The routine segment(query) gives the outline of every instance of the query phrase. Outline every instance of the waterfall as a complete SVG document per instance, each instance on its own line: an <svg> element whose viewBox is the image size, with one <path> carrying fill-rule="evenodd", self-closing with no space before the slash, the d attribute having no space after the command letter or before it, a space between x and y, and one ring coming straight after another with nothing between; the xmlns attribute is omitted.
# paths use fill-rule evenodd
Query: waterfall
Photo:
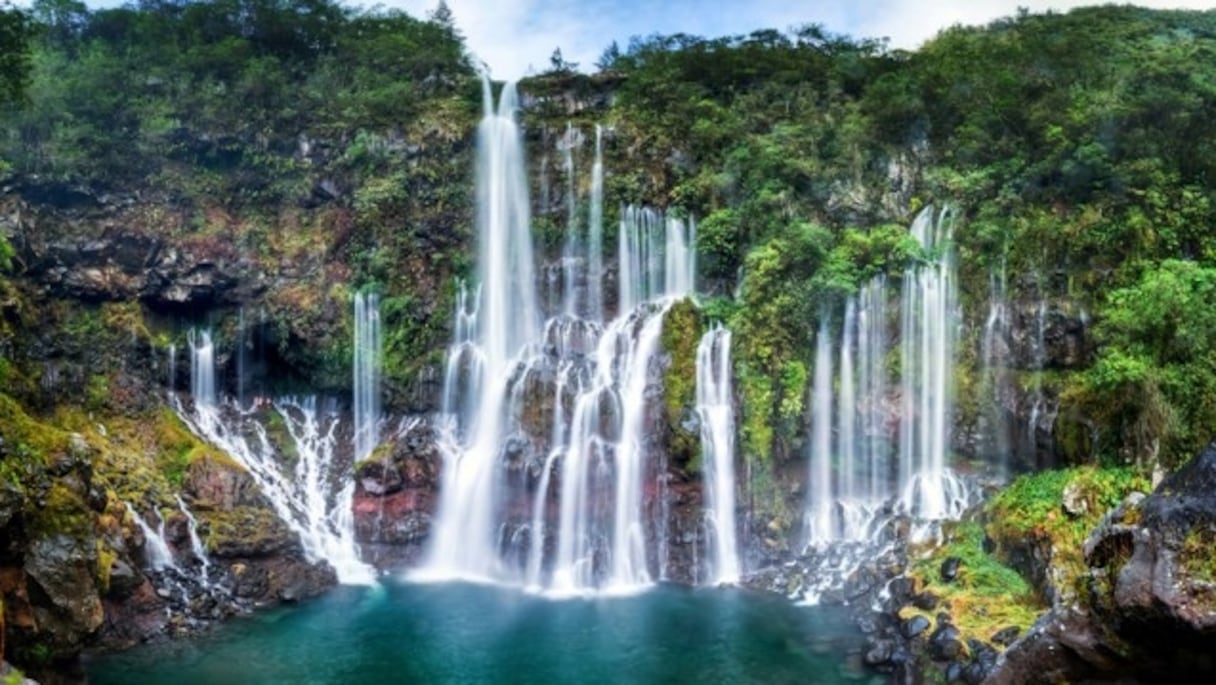
<svg viewBox="0 0 1216 685"><path fill-rule="evenodd" d="M604 315L603 194L602 130L597 129L586 240L579 229L573 148L581 144L581 132L569 126L559 148L566 173L567 228L557 270L548 265L543 272L550 287L560 277L562 298L547 298L543 324L530 235L523 153L515 112L515 87L507 85L495 112L486 86L486 112L479 131L477 180L479 252L476 286L460 284L452 340L445 369L439 443L444 458L440 496L427 560L415 579L471 578L518 584L552 593L619 592L646 586L667 573L669 514L661 497L669 476L648 419L658 407L657 388L663 318L677 301L693 292L695 276L695 222L643 207L623 206L617 252L620 298L610 321ZM722 554L734 558L733 523L718 536ZM734 505L722 493L711 497L724 516L733 516ZM720 562L717 572L723 579L738 576L736 563ZM723 459L729 460L729 441L715 435Z"/></svg>
<svg viewBox="0 0 1216 685"><path fill-rule="evenodd" d="M1042 288L1042 275L1038 280L1038 300L1035 308L1034 333L1031 352L1032 372L1032 386L1030 390L1031 403L1027 427L1027 455L1032 461L1037 460L1037 441L1038 425L1045 408L1042 381L1042 372L1046 365L1046 350L1045 335L1047 306L1046 297Z"/></svg>
<svg viewBox="0 0 1216 685"><path fill-rule="evenodd" d="M176 388L176 379L177 349L176 344L170 343L168 350L168 397L171 398L175 396Z"/></svg>
<svg viewBox="0 0 1216 685"><path fill-rule="evenodd" d="M200 330L191 328L187 335L191 358L191 393L194 404L197 408L214 407L217 401L216 384L215 352L210 331L205 329Z"/></svg>
<svg viewBox="0 0 1216 685"><path fill-rule="evenodd" d="M143 535L146 560L149 567L155 571L177 570L179 568L167 543L164 531L165 522L163 517L159 517L157 528L153 528L134 508L130 503L123 503Z"/></svg>
<svg viewBox="0 0 1216 685"><path fill-rule="evenodd" d="M715 584L738 582L740 573L735 524L735 429L731 380L731 332L717 324L703 335L698 345L696 394L697 408L701 424L702 457L706 507L706 519L710 533L706 576Z"/></svg>
<svg viewBox="0 0 1216 685"><path fill-rule="evenodd" d="M247 335L245 311L245 306L239 308L237 332L234 347L236 362L236 370L237 390L236 401L238 406L245 407L246 383L248 374L247 353Z"/></svg>
<svg viewBox="0 0 1216 685"><path fill-rule="evenodd" d="M981 348L982 380L984 409L981 418L985 420L981 434L991 437L987 446L990 452L989 457L1002 473L1007 472L1009 463L1009 442L1008 427L1005 420L1004 399L1010 392L1008 369L1008 342L1010 331L1010 312L1006 292L1006 269L1003 259L999 269L989 274L989 309L985 322Z"/></svg>
<svg viewBox="0 0 1216 685"><path fill-rule="evenodd" d="M588 228L588 252L586 285L587 301L587 319L594 321L602 321L603 313L603 296L601 283L603 276L603 189L602 130L598 124L595 129L595 147L590 188L590 202Z"/></svg>
<svg viewBox="0 0 1216 685"><path fill-rule="evenodd" d="M201 584L205 587L209 586L209 577L210 561L205 548L198 533L198 522L190 511L181 497L177 494L176 499L180 510L187 520L188 528L188 534L191 544L192 553L200 565L199 575Z"/></svg>
<svg viewBox="0 0 1216 685"><path fill-rule="evenodd" d="M497 111L493 110L489 80L483 82L485 113L478 130L476 182L477 190L478 268L479 283L475 305L471 308L462 294L456 336L448 356L444 411L447 428L441 447L444 453L443 486L436 516L428 567L437 576L499 577L496 513L500 499L500 456L505 435L507 387L526 350L541 332L537 302L523 146L520 129L514 118L518 102L514 84L508 83L501 93ZM459 321L464 315L471 315L474 321Z"/></svg>
<svg viewBox="0 0 1216 685"><path fill-rule="evenodd" d="M344 472L338 455L336 433L338 415L335 410L319 412L315 396L301 399L281 398L272 403L274 415L265 421L281 424L288 444L276 445L256 412L244 413L222 405L196 404L193 412L187 412L180 404L176 407L182 419L195 434L223 451L246 469L278 516L299 538L306 557L311 561L326 561L336 570L339 581L344 584L369 584L375 581L373 571L360 561L354 539L352 510L354 483Z"/></svg>
<svg viewBox="0 0 1216 685"><path fill-rule="evenodd" d="M811 400L812 404L809 485L811 496L807 526L808 539L814 544L837 539L837 527L834 518L834 491L832 477L832 371L831 353L832 345L827 312L820 312L820 325L817 336Z"/></svg>
<svg viewBox="0 0 1216 685"><path fill-rule="evenodd" d="M873 506L888 497L891 474L890 443L886 433L887 413L885 404L888 392L886 363L887 347L886 278L880 275L868 282L861 290L858 297L857 334L859 369L859 385L862 392L859 421L859 452L864 453L866 478L865 499Z"/></svg>
<svg viewBox="0 0 1216 685"><path fill-rule="evenodd" d="M381 418L380 399L380 383L382 363L382 340L380 324L379 295L373 292L355 294L354 300L354 322L353 397L355 460L365 459L379 443L379 430Z"/></svg>
<svg viewBox="0 0 1216 685"><path fill-rule="evenodd" d="M565 134L558 143L559 150L562 154L563 170L566 180L565 200L566 208L566 222L565 237L561 262L562 284L562 311L569 316L575 316L578 310L578 284L577 272L579 249L579 242L577 215L577 201L573 149L582 143L582 134L568 123Z"/></svg>
<svg viewBox="0 0 1216 685"><path fill-rule="evenodd" d="M619 288L618 313L629 312L643 302L668 296L679 296L693 291L695 271L695 221L686 222L674 217L665 217L663 213L652 209L630 205L622 208L618 242L619 268L618 274Z"/></svg>
<svg viewBox="0 0 1216 685"><path fill-rule="evenodd" d="M946 454L950 444L953 356L957 319L955 261L951 242L953 219L948 209L936 214L930 206L917 216L910 230L925 255L923 262L906 269L901 296L901 414L899 460L899 481L904 504L913 515L923 519L941 519L960 515L963 502L960 483L946 468Z"/></svg>
<svg viewBox="0 0 1216 685"><path fill-rule="evenodd" d="M920 262L906 268L902 281L900 313L898 440L892 441L893 407L889 407L887 285L884 276L876 276L845 301L839 331L838 367L834 369L832 315L826 310L820 314L812 386L806 538L813 546L833 542L870 540L878 529L884 504L895 497L898 508L925 522L958 517L972 497L964 483L947 466L952 408L954 345L959 316L950 213L924 210L909 229L925 254Z"/></svg>

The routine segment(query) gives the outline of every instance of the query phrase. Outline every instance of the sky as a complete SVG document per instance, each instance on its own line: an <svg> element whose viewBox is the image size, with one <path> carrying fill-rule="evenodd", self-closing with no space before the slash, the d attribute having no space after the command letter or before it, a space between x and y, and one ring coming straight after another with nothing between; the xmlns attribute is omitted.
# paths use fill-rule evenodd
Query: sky
<svg viewBox="0 0 1216 685"><path fill-rule="evenodd" d="M560 47L565 61L579 64L581 70L589 71L613 39L624 49L632 36L683 33L707 37L745 34L757 29L787 29L810 23L823 24L830 32L868 38L888 38L892 47L913 49L942 29L957 24L981 24L1015 13L1020 6L1035 12L1051 10L1063 11L1076 6L1101 3L1058 0L528 0L447 0L458 29L464 34L470 53L489 66L494 79L513 79L548 68L554 49ZM372 0L365 2L346 0L345 5L373 5L403 9L413 16L424 17L437 6L438 0ZM1142 0L1134 4L1158 8L1209 9L1214 0ZM122 5L122 0L85 0L90 7ZM28 5L30 0L18 0L15 4Z"/></svg>
<svg viewBox="0 0 1216 685"><path fill-rule="evenodd" d="M685 33L707 37L742 34L764 28L786 29L810 23L822 24L831 32L871 38L889 37L892 47L914 49L941 29L956 24L981 24L1015 13L1020 5L1036 12L1051 9L1059 11L1095 2L1009 0L544 0L447 0L458 28L464 33L469 51L489 66L495 79L512 79L525 75L530 67L543 72L555 48L560 47L565 61L579 63L582 70L591 70L605 48L615 39L623 50L633 35ZM413 16L425 16L439 0L380 0L385 7L401 7ZM1148 7L1209 9L1214 0L1149 0L1135 3Z"/></svg>

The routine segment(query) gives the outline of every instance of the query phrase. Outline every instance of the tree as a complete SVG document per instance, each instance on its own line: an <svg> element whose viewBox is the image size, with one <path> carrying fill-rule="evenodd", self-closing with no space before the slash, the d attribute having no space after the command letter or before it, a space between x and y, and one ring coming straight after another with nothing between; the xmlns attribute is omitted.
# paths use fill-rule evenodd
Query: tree
<svg viewBox="0 0 1216 685"><path fill-rule="evenodd" d="M461 38L460 33L456 26L453 13L445 0L439 0L435 9L428 13L428 17L431 22L441 27L453 38Z"/></svg>
<svg viewBox="0 0 1216 685"><path fill-rule="evenodd" d="M596 68L602 71L612 69L621 56L621 52L617 41L613 40L611 44L605 49L595 64Z"/></svg>
<svg viewBox="0 0 1216 685"><path fill-rule="evenodd" d="M550 70L551 73L570 73L574 71L578 68L578 63L567 62L563 57L560 47L556 47L550 58L551 69Z"/></svg>
<svg viewBox="0 0 1216 685"><path fill-rule="evenodd" d="M0 6L0 104L18 100L23 97L29 80L31 65L29 49L29 40L31 33L31 24L26 14L7 4Z"/></svg>

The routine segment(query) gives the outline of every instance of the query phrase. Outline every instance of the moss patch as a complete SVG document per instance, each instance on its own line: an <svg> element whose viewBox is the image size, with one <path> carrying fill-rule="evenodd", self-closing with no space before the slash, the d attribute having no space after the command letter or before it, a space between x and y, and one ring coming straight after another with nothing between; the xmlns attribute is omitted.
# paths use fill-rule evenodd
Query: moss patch
<svg viewBox="0 0 1216 685"><path fill-rule="evenodd" d="M664 388L665 418L669 428L668 453L675 464L692 473L699 468L700 439L698 434L685 428L685 417L695 410L696 394L696 360L697 348L704 329L704 321L699 311L689 297L674 304L665 314L661 336L662 348L670 360L663 377Z"/></svg>
<svg viewBox="0 0 1216 685"><path fill-rule="evenodd" d="M1117 505L1131 492L1149 492L1150 484L1147 478L1130 468L1102 468L1088 466L1061 470L1046 471L1021 477L993 498L986 507L988 535L997 543L997 554L1007 556L1012 548L1019 545L1037 545L1049 551L1049 577L1056 592L1070 593L1081 591L1086 576L1083 549L1084 541L1106 512ZM1066 490L1084 512L1077 514L1066 513L1063 504Z"/></svg>
<svg viewBox="0 0 1216 685"><path fill-rule="evenodd" d="M948 611L961 634L963 645L970 637L988 642L994 633L1009 626L1016 626L1023 632L1048 609L1036 596L1029 584L1015 571L984 551L985 534L982 526L975 522L962 522L946 526L944 544L923 551L912 560L907 574L916 579L919 588L938 597L942 608ZM954 556L961 561L957 578L952 583L941 580L940 571L943 561ZM937 611L924 611L909 606L900 610L901 619L920 614L933 621Z"/></svg>

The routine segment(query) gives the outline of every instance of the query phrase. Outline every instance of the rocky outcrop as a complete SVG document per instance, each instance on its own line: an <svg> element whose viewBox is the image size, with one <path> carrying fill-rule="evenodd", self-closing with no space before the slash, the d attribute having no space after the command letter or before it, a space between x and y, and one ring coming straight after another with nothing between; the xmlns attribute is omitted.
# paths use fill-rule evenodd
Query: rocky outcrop
<svg viewBox="0 0 1216 685"><path fill-rule="evenodd" d="M428 419L419 419L411 428L390 438L367 459L356 466L356 485L353 507L355 534L365 560L382 569L398 569L418 560L430 531L438 497L439 476L442 468L442 461L437 444L437 432Z"/></svg>
<svg viewBox="0 0 1216 685"><path fill-rule="evenodd" d="M1216 442L1171 476L1146 498L1131 497L1107 515L1085 543L1084 591L1073 601L1056 601L1052 610L1008 650L992 683L1042 683L1098 678L1133 677L1149 682L1201 682L1216 674L1216 663L1211 656L1211 645L1216 636L1216 570L1211 551L1216 542Z"/></svg>

